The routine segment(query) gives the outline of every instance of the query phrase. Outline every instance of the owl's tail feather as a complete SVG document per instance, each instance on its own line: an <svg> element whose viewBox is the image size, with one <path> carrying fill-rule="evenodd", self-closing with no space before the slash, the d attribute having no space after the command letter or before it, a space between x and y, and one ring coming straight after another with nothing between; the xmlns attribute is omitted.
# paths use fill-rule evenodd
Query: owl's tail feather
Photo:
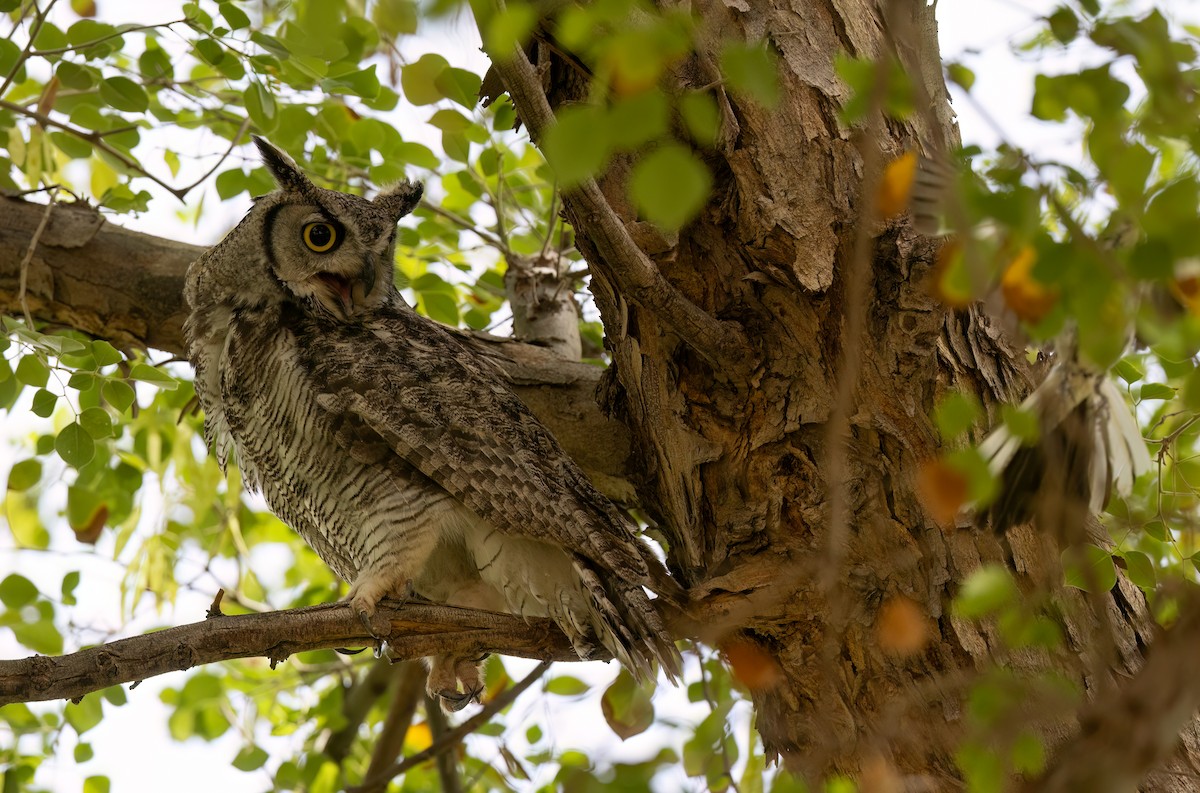
<svg viewBox="0 0 1200 793"><path fill-rule="evenodd" d="M612 576L606 585L586 561L577 560L575 567L582 583L592 598L599 623L596 627L601 641L606 647L639 680L651 680L655 677L654 662L659 665L672 683L676 683L681 673L682 658L654 604L640 585Z"/></svg>

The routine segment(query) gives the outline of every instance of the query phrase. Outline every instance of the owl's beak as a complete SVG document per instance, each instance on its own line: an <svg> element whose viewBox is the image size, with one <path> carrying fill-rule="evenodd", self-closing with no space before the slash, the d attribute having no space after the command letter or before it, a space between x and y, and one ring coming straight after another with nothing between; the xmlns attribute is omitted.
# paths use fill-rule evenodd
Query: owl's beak
<svg viewBox="0 0 1200 793"><path fill-rule="evenodd" d="M356 275L346 275L330 272L318 273L316 277L324 286L326 294L335 300L344 319L352 317L356 306L364 304L376 284L378 261L376 255L367 253L364 258L362 270Z"/></svg>

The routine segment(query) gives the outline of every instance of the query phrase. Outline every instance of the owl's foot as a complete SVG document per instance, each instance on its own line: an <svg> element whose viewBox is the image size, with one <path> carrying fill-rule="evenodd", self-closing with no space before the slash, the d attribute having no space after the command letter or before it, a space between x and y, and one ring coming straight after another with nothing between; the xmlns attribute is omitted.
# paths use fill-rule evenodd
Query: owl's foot
<svg viewBox="0 0 1200 793"><path fill-rule="evenodd" d="M444 711L450 713L459 711L473 702L479 702L484 686L482 671L482 662L488 655L469 658L457 658L447 655L439 655L426 659L430 666L426 686L428 695L439 700Z"/></svg>
<svg viewBox="0 0 1200 793"><path fill-rule="evenodd" d="M402 604L412 592L412 582L408 577L390 572L386 573L362 571L352 585L347 599L370 635L380 641L384 640L390 635L391 629L390 622L377 616L377 606L384 597L390 595L399 597Z"/></svg>

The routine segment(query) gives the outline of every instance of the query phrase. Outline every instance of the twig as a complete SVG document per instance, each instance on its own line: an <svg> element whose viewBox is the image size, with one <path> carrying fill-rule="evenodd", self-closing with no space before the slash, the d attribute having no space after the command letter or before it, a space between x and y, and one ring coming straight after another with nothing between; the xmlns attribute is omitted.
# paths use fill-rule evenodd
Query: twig
<svg viewBox="0 0 1200 793"><path fill-rule="evenodd" d="M543 661L519 682L487 703L478 713L447 732L443 737L425 750L409 757L388 769L382 774L368 777L360 787L348 789L347 793L366 793L368 786L391 780L413 767L441 754L455 746L464 738L488 722L492 716L506 707L535 682L542 677L551 665L551 661Z"/></svg>
<svg viewBox="0 0 1200 793"><path fill-rule="evenodd" d="M420 208L425 209L478 236L488 244L506 255L511 254L510 250L505 242L490 232L481 228L476 224L423 198L419 204Z"/></svg>
<svg viewBox="0 0 1200 793"><path fill-rule="evenodd" d="M593 178L588 178L576 185L562 190L563 201L578 220L577 229L588 237L624 294L652 312L673 329L679 338L716 368L729 374L744 373L753 366L752 347L743 330L735 323L718 320L693 303L665 278L656 265L634 242ZM534 142L539 144L556 120L535 70L522 49L515 45L510 52L489 54Z"/></svg>
<svg viewBox="0 0 1200 793"><path fill-rule="evenodd" d="M57 190L52 189L48 194L48 203L39 223L31 238L25 254L19 266L19 276L18 299L28 327L32 330L34 325L26 297L29 266L35 253L37 246L44 231L47 226L56 203Z"/></svg>
<svg viewBox="0 0 1200 793"><path fill-rule="evenodd" d="M54 127L90 144L115 158L128 168L149 179L182 201L188 191L175 188L163 181L146 170L132 158L109 144L103 138L103 133L82 130L38 112L8 101L0 99L0 107L35 120L44 127Z"/></svg>
<svg viewBox="0 0 1200 793"><path fill-rule="evenodd" d="M400 755L419 702L423 696L426 671L423 665L417 662L404 662L398 669L399 673L395 692L380 734L376 740L365 778L381 775ZM382 791L386 789L386 782L371 790Z"/></svg>
<svg viewBox="0 0 1200 793"><path fill-rule="evenodd" d="M434 754L442 793L462 793L462 781L458 771L458 765L452 753L447 750ZM447 742L448 731L446 717L435 698L427 695L425 699L425 710L434 746L441 744L449 748L459 742L451 743Z"/></svg>
<svg viewBox="0 0 1200 793"><path fill-rule="evenodd" d="M0 85L0 96L3 96L30 55L34 42L57 0L50 0L45 10L38 12L36 1L32 3L37 18L31 27L28 41L21 55L13 65ZM14 34L16 28L14 23Z"/></svg>
<svg viewBox="0 0 1200 793"><path fill-rule="evenodd" d="M122 29L99 38L73 45L53 49L28 51L25 57L43 57L59 55L88 48L112 39L121 37L126 34L164 27L168 27L189 21L185 18L168 22L146 25L139 25Z"/></svg>
<svg viewBox="0 0 1200 793"><path fill-rule="evenodd" d="M242 122L238 130L232 137L229 146L225 152L210 169L195 181L187 186L179 189L181 190L180 198L207 180L229 157L233 151L238 145L241 138L244 135L251 123L251 119L247 117Z"/></svg>
<svg viewBox="0 0 1200 793"><path fill-rule="evenodd" d="M842 571L849 518L847 514L847 450L856 389L861 375L862 349L869 295L870 271L878 187L881 178L882 154L878 142L882 110L888 89L887 49L877 59L866 112L867 124L861 138L862 167L864 178L859 195L859 212L851 257L842 273L845 317L841 335L841 348L836 377L836 395L827 424L825 441L827 456L825 475L830 501L825 567L822 582L826 597L833 597ZM834 615L840 611L835 605Z"/></svg>
<svg viewBox="0 0 1200 793"><path fill-rule="evenodd" d="M343 693L342 702L342 713L346 724L329 735L322 749L325 754L339 764L345 760L364 720L377 700L385 693L396 678L396 671L401 668L383 661L379 661L370 665L366 672L351 683Z"/></svg>

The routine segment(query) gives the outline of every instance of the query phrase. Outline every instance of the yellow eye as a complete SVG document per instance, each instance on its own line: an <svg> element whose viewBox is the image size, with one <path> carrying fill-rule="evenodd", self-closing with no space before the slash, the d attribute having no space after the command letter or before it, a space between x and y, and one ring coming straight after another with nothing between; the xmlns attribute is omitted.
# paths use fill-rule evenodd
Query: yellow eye
<svg viewBox="0 0 1200 793"><path fill-rule="evenodd" d="M330 251L337 242L337 231L331 224L323 222L314 222L304 226L302 237L307 247L314 252L323 253Z"/></svg>

